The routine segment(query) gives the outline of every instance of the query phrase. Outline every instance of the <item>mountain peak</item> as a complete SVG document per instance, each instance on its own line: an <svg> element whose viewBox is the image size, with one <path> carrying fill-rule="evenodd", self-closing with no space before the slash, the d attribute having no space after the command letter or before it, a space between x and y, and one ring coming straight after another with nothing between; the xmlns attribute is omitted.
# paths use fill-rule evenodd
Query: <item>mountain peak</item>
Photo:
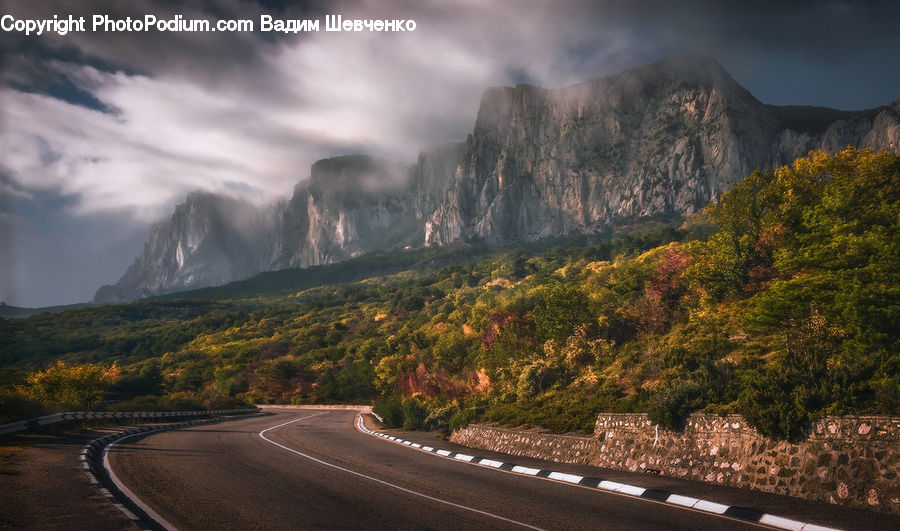
<svg viewBox="0 0 900 531"><path fill-rule="evenodd" d="M377 165L378 159L369 155L357 154L351 154L318 160L312 166L311 174L318 175L325 173L332 173L362 171L371 170Z"/></svg>
<svg viewBox="0 0 900 531"><path fill-rule="evenodd" d="M753 101L758 101L742 86L729 73L714 57L700 54L681 54L657 62L624 72L623 75L632 74L644 78L668 79L694 86L705 86L741 96L741 98Z"/></svg>
<svg viewBox="0 0 900 531"><path fill-rule="evenodd" d="M356 154L323 159L314 163L311 169L310 178L310 190L316 192L334 191L338 193L351 195L361 191L370 191L386 190L408 185L411 177L410 167L367 155Z"/></svg>
<svg viewBox="0 0 900 531"><path fill-rule="evenodd" d="M728 74L722 65L712 56L704 54L692 53L684 53L675 55L657 62L645 66L650 68L656 65L663 65L668 68L673 69L678 69L686 71L701 71L707 73L723 74Z"/></svg>

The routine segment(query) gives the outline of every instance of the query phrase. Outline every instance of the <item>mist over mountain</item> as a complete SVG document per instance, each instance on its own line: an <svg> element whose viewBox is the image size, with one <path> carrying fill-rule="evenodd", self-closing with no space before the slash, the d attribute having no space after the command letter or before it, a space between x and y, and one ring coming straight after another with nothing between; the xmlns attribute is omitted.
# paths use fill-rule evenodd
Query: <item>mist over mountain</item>
<svg viewBox="0 0 900 531"><path fill-rule="evenodd" d="M177 206L172 216L151 226L142 253L114 286L103 286L96 293L93 301L102 303L132 300L164 293L221 284L240 278L251 276L271 266L282 239L279 228L285 209L283 201L266 208L259 208L248 202L205 192L191 192L185 202Z"/></svg>
<svg viewBox="0 0 900 531"><path fill-rule="evenodd" d="M528 85L489 88L483 95L474 128L464 143L423 149L413 167L355 154L314 163L308 180L297 185L292 199L262 208L243 201L193 192L171 217L152 226L144 250L116 285L99 289L94 302L117 302L187 289L222 284L269 270L334 263L372 251L398 246L443 245L456 241L502 243L601 230L620 218L696 212L756 168L771 168L788 163L816 148L834 152L848 145L900 152L900 100L881 108L854 112L815 107L781 107L763 104L746 91L713 59L701 56L683 56L560 89L545 89Z"/></svg>
<svg viewBox="0 0 900 531"><path fill-rule="evenodd" d="M290 205L297 205L303 212L296 213L298 219L305 215L308 223L305 239L300 247L294 250L288 265L303 267L328 264L358 256L366 252L391 246L400 243L412 243L415 230L412 188L413 168L361 155L353 155L317 161L312 167L308 188L304 191L305 201L294 198Z"/></svg>

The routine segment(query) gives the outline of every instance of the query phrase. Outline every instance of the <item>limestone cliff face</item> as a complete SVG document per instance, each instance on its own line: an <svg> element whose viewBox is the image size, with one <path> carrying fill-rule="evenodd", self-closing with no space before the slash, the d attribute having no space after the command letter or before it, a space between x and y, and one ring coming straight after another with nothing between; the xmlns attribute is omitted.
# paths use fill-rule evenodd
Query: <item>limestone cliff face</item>
<svg viewBox="0 0 900 531"><path fill-rule="evenodd" d="M425 219L433 213L446 193L452 181L466 145L465 143L452 143L422 149L419 154L418 161L414 169L415 192L414 205L417 219Z"/></svg>
<svg viewBox="0 0 900 531"><path fill-rule="evenodd" d="M530 86L493 88L484 93L473 133L469 137L446 193L425 225L426 244L445 244L456 240L498 242L534 239L574 232L592 232L620 218L666 213L688 214L700 209L752 170L785 164L813 149L839 150L849 144L897 151L898 105L864 112L842 112L829 109L776 107L763 104L738 85L715 60L703 57L682 57L560 89L548 90Z"/></svg>
<svg viewBox="0 0 900 531"><path fill-rule="evenodd" d="M302 267L332 263L360 255L366 252L403 243L412 243L412 238L418 229L415 222L412 191L414 174L413 168L361 155L355 155L322 160L313 165L306 197L307 234L296 264Z"/></svg>
<svg viewBox="0 0 900 531"><path fill-rule="evenodd" d="M152 227L143 252L115 286L103 286L94 301L113 302L238 280L266 270L321 265L396 246L441 245L456 241L509 242L600 230L619 219L661 214L689 214L703 207L756 168L774 168L817 149L834 152L850 144L900 153L900 99L889 106L856 112L810 107L764 105L737 84L714 59L688 55L552 91L530 86L491 88L484 93L473 131L464 142L422 149L415 165L406 166L358 154L317 161L289 200L261 210L246 203L207 194L192 193L170 218Z"/></svg>
<svg viewBox="0 0 900 531"><path fill-rule="evenodd" d="M279 238L278 224L282 218L283 204L279 203L263 209L239 200L202 192L191 192L185 202L177 206L172 216L151 226L142 253L128 269L116 285L100 287L93 302L119 302L188 289L217 285L256 274L267 269L272 262Z"/></svg>
<svg viewBox="0 0 900 531"><path fill-rule="evenodd" d="M293 195L285 207L280 226L280 232L275 261L272 265L272 269L280 269L292 267L299 267L304 260L305 254L307 249L306 244L307 234L309 230L308 201L308 183L304 181L295 187Z"/></svg>

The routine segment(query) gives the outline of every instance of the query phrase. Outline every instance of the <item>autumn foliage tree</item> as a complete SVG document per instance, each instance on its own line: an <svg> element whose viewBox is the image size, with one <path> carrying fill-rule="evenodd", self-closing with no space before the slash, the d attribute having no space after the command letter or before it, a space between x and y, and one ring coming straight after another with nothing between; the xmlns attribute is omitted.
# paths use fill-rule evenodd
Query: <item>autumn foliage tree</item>
<svg viewBox="0 0 900 531"><path fill-rule="evenodd" d="M72 365L59 361L45 369L31 374L22 390L24 394L40 402L58 410L72 409L77 410L95 410L101 403L106 393L119 376L118 365L104 366L96 364Z"/></svg>
<svg viewBox="0 0 900 531"><path fill-rule="evenodd" d="M709 271L728 271L726 285L752 287L744 293L755 294L746 325L759 334L772 334L776 355L770 364L748 375L741 401L743 411L766 434L797 437L801 424L822 414L898 407L884 402L885 386L900 386L895 367L900 363L897 333L900 328L900 156L849 147L833 156L817 151L771 173L755 173L724 194L719 204L710 208L710 216L720 227L720 232L699 250L697 263L711 266ZM714 288L726 275L699 274L700 284L723 298L727 290ZM754 275L763 266L766 273ZM882 383L879 374L888 375Z"/></svg>

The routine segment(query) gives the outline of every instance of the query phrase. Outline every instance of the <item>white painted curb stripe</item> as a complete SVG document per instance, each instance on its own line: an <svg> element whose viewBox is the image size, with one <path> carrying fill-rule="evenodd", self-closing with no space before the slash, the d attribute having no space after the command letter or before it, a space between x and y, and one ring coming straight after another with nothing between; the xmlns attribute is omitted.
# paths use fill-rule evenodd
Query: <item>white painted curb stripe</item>
<svg viewBox="0 0 900 531"><path fill-rule="evenodd" d="M618 492L624 484L616 482L604 480L599 483L598 488L615 492Z"/></svg>
<svg viewBox="0 0 900 531"><path fill-rule="evenodd" d="M768 514L764 514L759 523L761 523L782 529L797 531L802 531L805 525L804 523L781 517Z"/></svg>
<svg viewBox="0 0 900 531"><path fill-rule="evenodd" d="M551 472L548 477L552 479L575 484L580 483L584 479L583 476L579 476L571 474L564 473L558 472Z"/></svg>
<svg viewBox="0 0 900 531"><path fill-rule="evenodd" d="M103 455L103 465L110 479L122 494L129 499L139 507L153 520L158 524L168 530L178 530L175 526L170 523L142 501L117 477L109 463L108 453L110 449L118 443L133 437L140 435L145 435L149 432L142 432L123 437L107 446L104 450ZM133 520L139 520L134 514L129 511L126 516L130 514L129 518ZM121 505L120 509L126 508ZM113 497L111 493L107 496Z"/></svg>
<svg viewBox="0 0 900 531"><path fill-rule="evenodd" d="M692 507L701 500L691 497L681 496L683 495L672 494L665 502L686 507Z"/></svg>
<svg viewBox="0 0 900 531"><path fill-rule="evenodd" d="M699 510L716 514L724 514L729 508L729 506L716 503L704 500L701 500L692 507Z"/></svg>

